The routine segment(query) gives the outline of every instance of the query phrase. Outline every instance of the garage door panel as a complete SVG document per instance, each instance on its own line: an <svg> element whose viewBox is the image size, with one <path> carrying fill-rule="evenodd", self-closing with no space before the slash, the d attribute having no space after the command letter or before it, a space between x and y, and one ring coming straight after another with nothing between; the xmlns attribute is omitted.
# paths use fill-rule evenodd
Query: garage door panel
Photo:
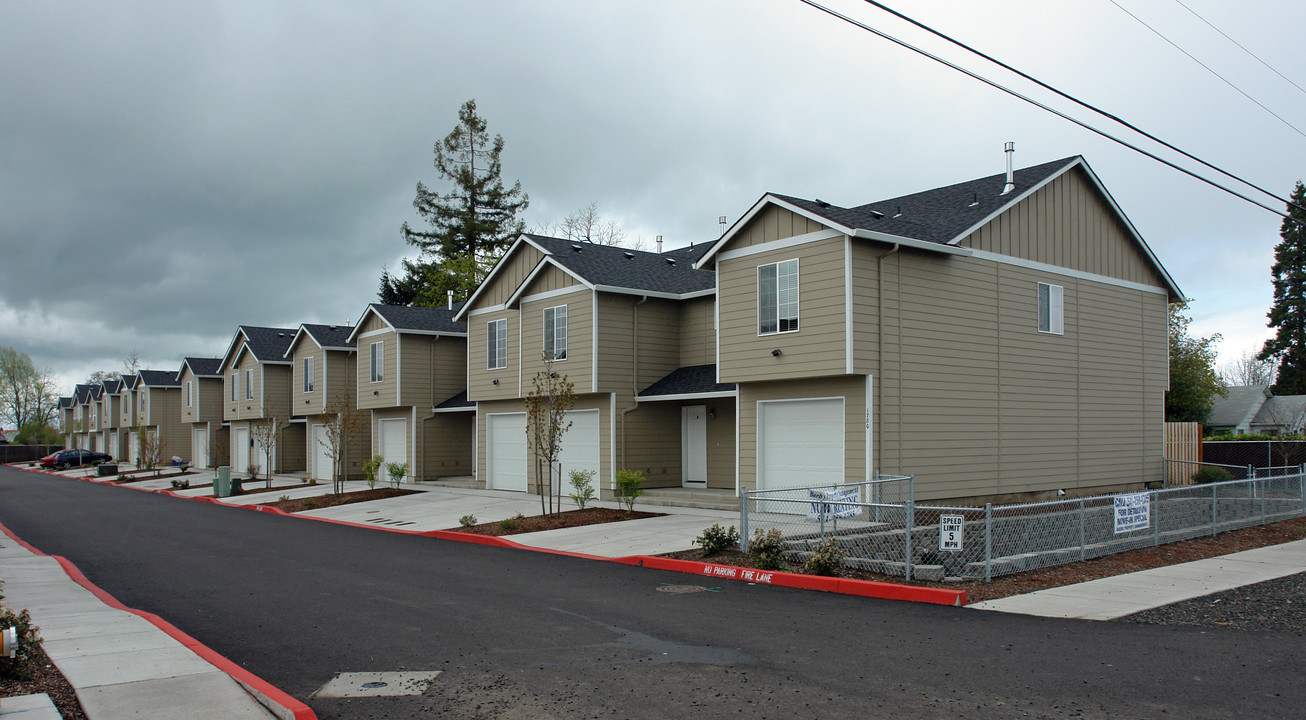
<svg viewBox="0 0 1306 720"><path fill-rule="evenodd" d="M487 488L499 490L527 491L527 464L526 417L524 413L487 415Z"/></svg>
<svg viewBox="0 0 1306 720"><path fill-rule="evenodd" d="M831 399L767 402L758 402L759 441L758 478L759 489L773 489L844 483L844 410L842 398Z"/></svg>

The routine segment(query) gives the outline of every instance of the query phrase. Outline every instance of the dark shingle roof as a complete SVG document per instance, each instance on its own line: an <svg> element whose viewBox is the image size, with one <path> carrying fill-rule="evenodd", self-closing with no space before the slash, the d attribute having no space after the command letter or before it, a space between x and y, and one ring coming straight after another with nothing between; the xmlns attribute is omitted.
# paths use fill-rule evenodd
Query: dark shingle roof
<svg viewBox="0 0 1306 720"><path fill-rule="evenodd" d="M681 367L656 382L640 393L638 397L650 397L692 394L731 392L737 390L734 383L717 383L717 368L715 364Z"/></svg>
<svg viewBox="0 0 1306 720"><path fill-rule="evenodd" d="M1210 427L1230 427L1237 426L1260 409L1268 396L1268 385L1252 385L1250 386L1230 386L1225 389L1225 394L1213 396L1212 409L1204 424Z"/></svg>
<svg viewBox="0 0 1306 720"><path fill-rule="evenodd" d="M58 402L60 407L65 409L70 408L74 405L74 398L70 396L65 396L59 398Z"/></svg>
<svg viewBox="0 0 1306 720"><path fill-rule="evenodd" d="M356 344L348 339L355 328L351 326L312 324L304 323L302 327L320 346L338 348L343 347L354 348Z"/></svg>
<svg viewBox="0 0 1306 720"><path fill-rule="evenodd" d="M455 322L453 318L463 306L463 302L455 302L452 310L445 306L435 308L388 305L374 303L369 306L397 330L466 334L467 330L466 322Z"/></svg>
<svg viewBox="0 0 1306 720"><path fill-rule="evenodd" d="M91 386L88 384L77 384L75 387L74 396L77 404L83 404L88 402L91 396L90 393Z"/></svg>
<svg viewBox="0 0 1306 720"><path fill-rule="evenodd" d="M139 378L134 374L129 375L125 375L121 378L122 382L122 388L119 390L128 390L135 389L139 383Z"/></svg>
<svg viewBox="0 0 1306 720"><path fill-rule="evenodd" d="M772 193L776 197L847 228L871 230L896 236L936 243L946 243L956 238L963 232L1019 198L1023 193L1053 176L1080 158L1074 156L1013 171L1014 189L1004 195L1000 194L1005 184L1005 173L849 208Z"/></svg>
<svg viewBox="0 0 1306 720"><path fill-rule="evenodd" d="M442 402L434 408L438 410L476 409L477 403L468 400L468 392L465 390L458 394Z"/></svg>
<svg viewBox="0 0 1306 720"><path fill-rule="evenodd" d="M250 326L240 325L239 329L247 339L246 346L259 362L284 362L285 353L297 331L295 328L281 328Z"/></svg>
<svg viewBox="0 0 1306 720"><path fill-rule="evenodd" d="M670 294L681 294L715 289L715 272L692 269L693 262L710 248L709 244L669 251L661 254L632 250L623 247L571 241L543 236L527 234L528 238L551 253L550 257L591 284Z"/></svg>
<svg viewBox="0 0 1306 720"><path fill-rule="evenodd" d="M112 394L116 394L122 385L122 381L119 379L114 379L112 380L106 380L102 381L105 392Z"/></svg>
<svg viewBox="0 0 1306 720"><path fill-rule="evenodd" d="M183 364L190 367L191 372L198 377L215 377L220 376L222 360L217 358L188 357L183 359Z"/></svg>
<svg viewBox="0 0 1306 720"><path fill-rule="evenodd" d="M146 386L161 387L179 387L180 385L175 372L157 370L139 370L138 375L141 379L142 384Z"/></svg>
<svg viewBox="0 0 1306 720"><path fill-rule="evenodd" d="M90 391L89 390L91 399L97 400L101 398L103 394L104 390L104 386L101 384L96 384L91 386Z"/></svg>

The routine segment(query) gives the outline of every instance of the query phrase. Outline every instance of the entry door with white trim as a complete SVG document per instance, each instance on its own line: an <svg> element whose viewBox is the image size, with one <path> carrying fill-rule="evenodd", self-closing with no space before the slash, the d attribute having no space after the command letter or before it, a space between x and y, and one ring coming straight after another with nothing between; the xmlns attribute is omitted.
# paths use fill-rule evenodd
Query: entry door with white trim
<svg viewBox="0 0 1306 720"><path fill-rule="evenodd" d="M191 461L193 466L197 469L206 469L208 466L208 431L207 427L192 427L192 456Z"/></svg>
<svg viewBox="0 0 1306 720"><path fill-rule="evenodd" d="M705 488L707 469L707 442L706 438L707 422L707 410L705 405L682 406L682 487Z"/></svg>

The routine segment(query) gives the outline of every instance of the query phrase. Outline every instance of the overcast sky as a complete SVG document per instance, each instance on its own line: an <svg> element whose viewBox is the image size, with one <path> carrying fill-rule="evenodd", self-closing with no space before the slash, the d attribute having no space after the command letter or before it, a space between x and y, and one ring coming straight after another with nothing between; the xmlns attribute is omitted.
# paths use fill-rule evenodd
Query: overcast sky
<svg viewBox="0 0 1306 720"><path fill-rule="evenodd" d="M528 226L552 223L592 201L634 240L663 235L669 248L716 238L720 214L735 220L768 190L850 206L1003 171L1003 142L1015 141L1017 167L1082 153L1189 298L1196 334L1223 333L1222 360L1235 357L1267 336L1271 261L1281 219L793 0L617 2L7 2L0 4L0 346L14 346L57 374L65 392L96 369L117 370L132 349L148 368L177 369L183 356L220 356L239 324L282 326L353 321L374 298L381 269L410 254L398 227L417 220L411 206L417 181L438 186L430 149L454 127L458 107L470 97L505 144L503 171L529 193ZM890 5L1285 197L1306 171L1306 140L1107 1L897 0ZM1306 95L1238 49L1174 0L1117 0L1290 123L1306 130ZM1304 88L1306 5L1297 0L1185 0L1185 4ZM1049 97L856 0L830 0L830 6L1034 94Z"/></svg>

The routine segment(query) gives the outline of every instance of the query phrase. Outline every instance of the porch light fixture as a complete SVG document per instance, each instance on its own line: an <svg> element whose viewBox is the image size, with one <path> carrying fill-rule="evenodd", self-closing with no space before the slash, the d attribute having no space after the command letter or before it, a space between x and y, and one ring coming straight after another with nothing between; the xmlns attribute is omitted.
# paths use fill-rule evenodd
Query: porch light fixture
<svg viewBox="0 0 1306 720"><path fill-rule="evenodd" d="M774 357L778 357L782 355L783 354L781 349L777 348L771 351L771 355Z"/></svg>
<svg viewBox="0 0 1306 720"><path fill-rule="evenodd" d="M492 384L496 386L500 384L500 379L496 378L492 380Z"/></svg>

